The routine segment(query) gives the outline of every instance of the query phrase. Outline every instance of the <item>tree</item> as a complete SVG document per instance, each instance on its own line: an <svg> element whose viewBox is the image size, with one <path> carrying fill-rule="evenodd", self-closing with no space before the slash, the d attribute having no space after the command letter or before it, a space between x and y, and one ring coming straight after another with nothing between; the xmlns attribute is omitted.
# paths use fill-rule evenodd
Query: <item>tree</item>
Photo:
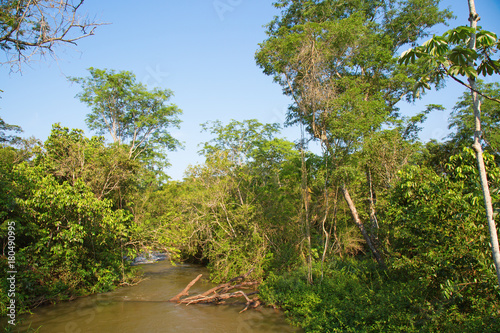
<svg viewBox="0 0 500 333"><path fill-rule="evenodd" d="M483 303L488 316L498 308L498 302L495 273L491 269L491 259L489 259L489 238L487 234L488 225L483 222L485 215L481 189L477 186L478 172L475 159L475 152L470 148L465 147L460 154L451 156L444 165L444 172L422 165L410 165L400 172L400 180L395 184L386 213L388 223L385 229L388 235L393 261L393 267L405 274L409 279L420 282L420 289L425 292L426 299L432 303L447 302L446 309L453 309L453 304L459 312L477 315L484 308L474 303ZM484 158L489 171L492 184L498 189L500 169L496 164L492 155L485 153ZM493 191L494 200L498 203L500 191Z"/></svg>
<svg viewBox="0 0 500 333"><path fill-rule="evenodd" d="M53 56L55 46L61 44L74 44L81 39L93 35L96 28L101 24L90 18L79 16L84 0L70 0L66 1L46 0L1 0L0 5L0 47L5 53L7 59L0 63L9 65L12 70L20 70L22 63L29 62L36 54L43 56L47 53Z"/></svg>
<svg viewBox="0 0 500 333"><path fill-rule="evenodd" d="M438 11L438 1L426 0L392 1L291 1L281 0L274 5L283 9L283 13L268 25L268 39L261 44L256 56L257 63L264 71L283 87L284 94L291 96L294 102L289 108L288 123L303 123L310 135L321 142L331 161L332 168L336 170L344 197L355 221L376 260L383 266L382 256L368 235L350 191L350 185L355 177L356 171L354 154L363 149L363 142L391 121L397 114L396 103L409 94L414 81L413 76L422 69L415 67L407 69L397 65L397 53L400 47L426 35L426 28L445 21L451 14L447 11Z"/></svg>
<svg viewBox="0 0 500 333"><path fill-rule="evenodd" d="M453 109L448 126L455 132L449 136L451 140L457 147L461 147L465 145L469 145L470 141L473 140L475 130L474 107L473 109L472 95L470 91L466 91L462 96ZM481 114L482 136L484 149L493 154L500 157L500 104L490 99L481 97ZM485 83L478 79L477 86L478 90L488 96L498 99L500 99L500 84L496 82L494 83Z"/></svg>
<svg viewBox="0 0 500 333"><path fill-rule="evenodd" d="M304 234L300 222L300 157L292 142L274 137L278 132L278 124L262 124L255 120L231 121L227 124L217 121L203 124L203 129L214 135L213 139L205 143L200 153L205 157L205 163L188 168L183 185L185 189L179 201L184 202L175 212L182 212L187 225L189 238L186 242L187 251L193 256L208 260L212 278L219 280L246 272L254 266L253 278L261 278L268 265L288 269L302 258Z"/></svg>
<svg viewBox="0 0 500 333"><path fill-rule="evenodd" d="M207 122L201 125L203 131L208 131L217 137L204 144L202 152L206 157L218 151L224 151L228 153L228 158L240 166L249 161L253 156L253 152L258 148L262 142L266 142L272 138L275 134L279 132L279 124L262 124L254 119L241 122L232 119L229 124L225 126L219 121ZM259 146L255 146L257 143Z"/></svg>
<svg viewBox="0 0 500 333"><path fill-rule="evenodd" d="M143 166L137 161L129 159L128 150L123 147L114 145L106 146L103 137L86 138L82 130L63 128L58 124L54 124L50 135L44 145L45 153L39 158L39 162L44 164L48 171L62 181L67 181L70 185L75 186L77 182L82 181L89 187L98 199L108 198L117 191L121 193L114 197L122 197L126 191L127 183L131 183Z"/></svg>
<svg viewBox="0 0 500 333"><path fill-rule="evenodd" d="M16 295L16 307L21 311L46 303L63 300L90 293L107 291L120 282L125 282L130 266L124 264L124 255L132 255L132 249L125 244L130 243L130 215L122 210L113 210L111 201L106 199L98 200L88 186L80 179L71 184L67 182L61 182L48 172L43 165L24 162L2 166L0 180L7 193L0 198L0 242L5 250L8 237L7 226L15 226L16 267L19 271ZM6 256L1 256L0 261L1 272L0 313L5 314L6 284L6 273L8 269L8 262ZM6 160L6 148L1 148L2 162L13 163Z"/></svg>
<svg viewBox="0 0 500 333"><path fill-rule="evenodd" d="M500 74L500 60L491 59L498 51L500 43L495 33L484 30L478 28L477 24L481 17L476 13L474 0L468 0L470 26L460 26L449 31L443 36L435 36L421 46L408 50L401 55L400 62L406 64L414 63L420 60L428 64L429 72L422 76L415 89L420 90L430 89L430 82L439 82L448 76L470 89L472 98L472 106L474 113L474 121L475 125L473 142L472 146L475 150L487 221L489 227L491 248L499 286L500 284L500 251L496 224L494 218L492 200L483 155L482 138L481 105L480 96L499 102L499 100L481 93L478 89L477 79L479 75L488 76L495 74ZM457 75L465 76L468 83L458 79Z"/></svg>
<svg viewBox="0 0 500 333"><path fill-rule="evenodd" d="M180 142L171 136L168 130L172 127L179 128L180 120L178 116L183 112L174 104L166 104L174 94L169 90L156 88L149 90L142 84L137 82L134 74L127 71L102 70L89 67L90 76L85 78L70 78L70 80L80 84L83 91L77 95L81 101L93 109L87 116L86 121L89 128L102 135L106 133L110 134L114 142L118 144L127 144L129 148L129 158L135 159L139 156L144 159L159 157L165 157L162 149L174 150L180 146Z"/></svg>
<svg viewBox="0 0 500 333"><path fill-rule="evenodd" d="M9 131L15 132L17 133L21 133L22 131L21 127L14 125L7 124L4 120L0 118L0 144L15 142L19 140L19 137L11 135L8 135L4 132Z"/></svg>

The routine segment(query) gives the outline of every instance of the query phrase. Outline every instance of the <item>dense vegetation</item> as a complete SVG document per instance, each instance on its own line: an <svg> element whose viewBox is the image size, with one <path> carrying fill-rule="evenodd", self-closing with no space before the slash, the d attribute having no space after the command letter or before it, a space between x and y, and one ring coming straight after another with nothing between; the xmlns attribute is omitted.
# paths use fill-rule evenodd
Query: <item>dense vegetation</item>
<svg viewBox="0 0 500 333"><path fill-rule="evenodd" d="M92 109L87 118L88 126L100 135L109 134L113 142L107 143L103 136L87 138L81 130L54 125L50 137L43 143L9 134L20 129L0 121L0 183L0 236L4 251L0 261L1 313L6 314L8 260L6 253L9 225L15 222L18 301L24 310L43 304L110 289L120 284L133 283L137 275L128 263L140 251L166 251L174 261L187 260L208 264L213 281L223 281L254 268L253 277L261 281L260 296L267 303L284 308L291 322L309 332L496 332L500 323L500 292L491 255L490 238L475 151L470 148L475 130L474 108L475 92L467 90L456 104L449 122L452 133L445 142L419 142L418 131L428 112L443 108L434 104L413 118L400 117L398 101L417 98L414 88L432 69L425 57L415 64L398 62L400 48L426 36L427 28L446 21L452 13L438 10L439 1L425 0L395 1L281 1L275 4L284 11L268 27L268 37L256 53L257 64L295 100L289 109L288 124L300 124L304 135L294 143L280 138L280 124L263 124L255 120L204 123L201 128L213 137L200 148L206 162L187 169L183 181L170 181L165 173L167 152L181 145L168 131L179 124L180 108L169 103L170 90L150 90L135 81L133 73L90 69L90 77L70 79L83 85L80 99ZM500 209L500 172L499 155L500 85L478 81L474 83L482 96L483 134L481 142L495 216ZM323 152L317 155L306 148L311 140L319 143ZM428 79L438 84L445 74ZM491 72L498 72L497 62L492 62Z"/></svg>

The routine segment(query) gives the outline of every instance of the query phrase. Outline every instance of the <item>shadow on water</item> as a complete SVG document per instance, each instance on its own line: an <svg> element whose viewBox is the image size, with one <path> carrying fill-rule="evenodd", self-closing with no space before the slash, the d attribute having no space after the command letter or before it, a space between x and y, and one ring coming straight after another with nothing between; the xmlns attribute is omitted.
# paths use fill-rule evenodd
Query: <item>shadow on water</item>
<svg viewBox="0 0 500 333"><path fill-rule="evenodd" d="M31 316L19 316L15 332L25 332L30 327L41 333L54 333L121 332L236 332L241 333L250 332L254 333L273 332L300 332L285 322L283 314L270 308L261 308L239 313L245 306L241 304L215 306L200 304L187 306L166 302L178 293L198 274L208 277L206 268L194 265L182 265L172 266L167 260L153 264L144 266L146 280L135 286L119 288L111 292L78 299L74 301L35 309ZM190 295L205 291L214 285L202 279L191 288Z"/></svg>

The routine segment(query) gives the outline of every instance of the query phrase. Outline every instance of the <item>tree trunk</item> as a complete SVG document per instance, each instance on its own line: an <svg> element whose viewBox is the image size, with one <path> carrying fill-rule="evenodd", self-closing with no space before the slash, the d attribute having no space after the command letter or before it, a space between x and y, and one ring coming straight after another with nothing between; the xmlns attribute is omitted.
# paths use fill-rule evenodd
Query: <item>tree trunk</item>
<svg viewBox="0 0 500 333"><path fill-rule="evenodd" d="M375 194L373 190L373 183L371 175L371 172L369 168L367 168L366 177L367 175L367 181L369 189L369 206L370 216L371 228L372 234L375 239L379 239L377 233L379 228L378 219L377 219L375 206L376 202L376 198Z"/></svg>
<svg viewBox="0 0 500 333"><path fill-rule="evenodd" d="M301 173L302 179L301 183L303 197L304 207L304 220L305 236L307 244L307 263L308 275L307 277L308 283L313 284L312 273L312 255L310 226L309 213L309 203L310 195L308 190L307 177L307 168L305 160L304 143L304 131L302 126L301 159Z"/></svg>
<svg viewBox="0 0 500 333"><path fill-rule="evenodd" d="M329 209L329 195L327 185L327 181L325 181L325 187L324 191L325 201L325 209L324 216L322 222L322 230L325 236L324 247L321 262L321 276L323 280L324 267L324 263L326 256L329 244L329 240L330 236L328 232L325 227L326 222L328 217Z"/></svg>
<svg viewBox="0 0 500 333"><path fill-rule="evenodd" d="M493 210L492 203L483 156L483 152L481 144L481 103L477 92L476 81L473 77L468 79L471 88L471 92L473 99L473 105L475 120L475 130L473 147L476 153L476 155L481 184L484 200L486 214L490 235L490 240L493 258L496 269L497 279L500 287L500 254L498 238L496 224L493 218ZM470 26L475 29L480 18L476 12L474 0L468 0L470 17L469 15ZM469 48L475 50L476 48L476 33L474 32L471 36Z"/></svg>
<svg viewBox="0 0 500 333"><path fill-rule="evenodd" d="M351 198L347 188L346 188L345 183L342 187L343 194L346 201L348 205L355 223L357 225L361 232L375 259L381 267L385 269L386 267L385 263L381 255L374 244L367 231L364 225L359 216L354 203Z"/></svg>
<svg viewBox="0 0 500 333"><path fill-rule="evenodd" d="M328 163L329 157L327 148L323 145L323 156L327 155L326 156L325 163L325 171L326 169L324 188L324 195L325 209L324 216L322 222L322 229L325 237L324 247L321 262L321 277L323 280L324 267L324 263L326 256L329 244L330 235L326 229L325 226L328 217L329 211L329 202L328 179Z"/></svg>

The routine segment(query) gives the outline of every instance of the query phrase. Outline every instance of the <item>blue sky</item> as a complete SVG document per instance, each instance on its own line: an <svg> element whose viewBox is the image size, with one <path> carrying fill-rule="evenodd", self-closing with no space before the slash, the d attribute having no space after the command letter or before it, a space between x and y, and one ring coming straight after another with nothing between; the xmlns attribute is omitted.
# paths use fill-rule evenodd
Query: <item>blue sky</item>
<svg viewBox="0 0 500 333"><path fill-rule="evenodd" d="M220 120L226 123L230 120L257 119L264 123L284 121L289 99L283 96L280 88L255 65L254 55L259 43L266 39L264 26L278 13L269 0L214 0L118 1L86 0L82 9L97 20L111 23L96 30L95 36L81 40L76 47L61 47L55 50L59 60L44 59L23 66L22 73L10 73L7 67L0 68L0 87L3 91L0 101L0 115L7 123L22 126L25 137L34 136L44 141L50 133L52 124L59 122L66 127L83 129L90 135L84 121L86 114L91 111L74 96L80 91L78 86L67 81L67 76L79 77L87 76L89 67L131 71L136 74L138 80L148 85L171 89L175 95L172 101L183 110L181 130L172 129L173 136L184 142L185 149L168 154L172 167L166 172L174 179L181 179L186 166L203 161L197 154L198 144L211 138L205 133L200 133L200 124L209 120ZM426 104L441 104L450 109L464 90L451 82L445 90L427 94L423 100L414 105L400 104L403 113L409 115L424 109ZM500 5L498 0L476 0L477 11L482 18L480 23L485 29L500 33ZM441 112L430 115L420 136L423 140L443 138L447 133L447 112ZM442 7L450 7L459 18L450 25L467 25L467 0L445 0ZM301 136L297 128L286 128L282 134L292 141ZM434 32L440 33L447 29L443 27Z"/></svg>

